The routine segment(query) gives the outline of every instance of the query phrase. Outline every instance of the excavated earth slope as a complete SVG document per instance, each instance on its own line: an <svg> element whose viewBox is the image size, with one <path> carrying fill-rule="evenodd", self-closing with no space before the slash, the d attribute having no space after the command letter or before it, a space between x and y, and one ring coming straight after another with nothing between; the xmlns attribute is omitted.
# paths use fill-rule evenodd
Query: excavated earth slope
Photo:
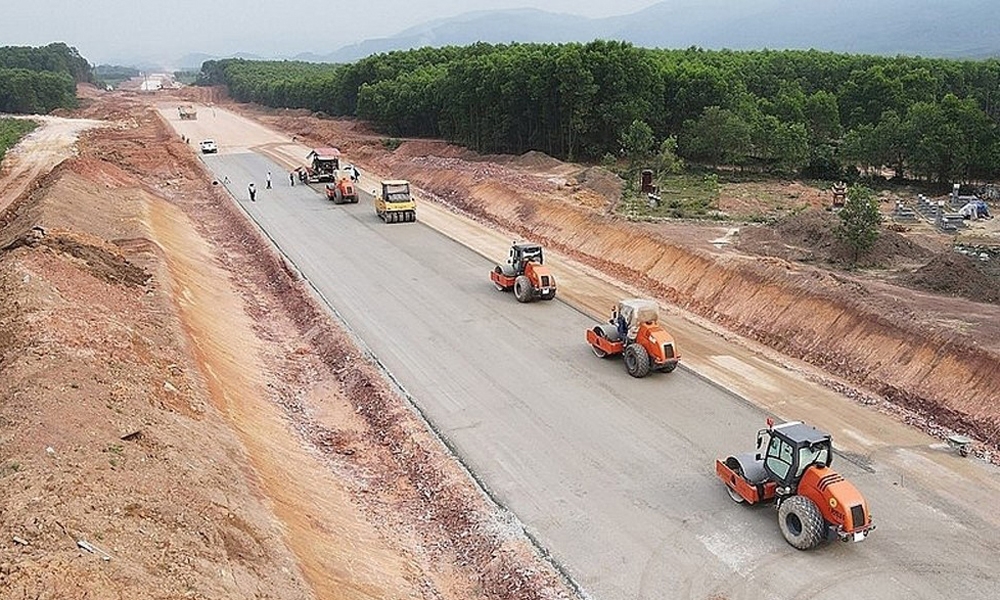
<svg viewBox="0 0 1000 600"><path fill-rule="evenodd" d="M0 214L0 468L0 568L0 596L23 598L494 598L565 598L573 595L512 519L489 502L426 426L318 304L223 192L214 186L187 145L174 137L152 109L116 95L93 102L83 113L114 124L84 138L79 158L69 159Z"/></svg>

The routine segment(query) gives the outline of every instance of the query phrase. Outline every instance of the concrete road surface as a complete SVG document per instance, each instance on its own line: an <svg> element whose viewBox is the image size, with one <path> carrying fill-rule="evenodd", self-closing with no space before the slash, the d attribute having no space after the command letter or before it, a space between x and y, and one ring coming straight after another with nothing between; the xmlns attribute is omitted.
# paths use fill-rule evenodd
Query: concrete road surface
<svg viewBox="0 0 1000 600"><path fill-rule="evenodd" d="M308 186L288 187L287 171L267 157L242 148L203 158L220 180L228 176L234 196L413 396L416 403L498 501L510 510L587 597L608 600L647 598L803 599L1000 598L1000 537L996 520L942 495L893 471L838 455L834 465L866 495L879 528L862 544L831 543L811 552L796 551L782 540L773 508L736 506L713 474L714 458L750 449L766 415L748 403L685 369L637 380L628 376L618 360L594 358L584 341L584 331L594 321L559 301L523 305L492 287L487 276L492 263L420 223L386 225L376 217L366 193L359 204L335 206ZM246 184L252 179L260 189L255 204L246 200ZM263 177L270 169L275 188L263 190ZM940 485L969 486L969 481L953 480Z"/></svg>

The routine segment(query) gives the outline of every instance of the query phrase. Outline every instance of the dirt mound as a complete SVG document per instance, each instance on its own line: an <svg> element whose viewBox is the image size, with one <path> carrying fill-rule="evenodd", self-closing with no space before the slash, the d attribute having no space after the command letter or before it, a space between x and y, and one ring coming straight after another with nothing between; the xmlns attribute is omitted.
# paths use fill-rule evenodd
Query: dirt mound
<svg viewBox="0 0 1000 600"><path fill-rule="evenodd" d="M764 256L769 256L791 261L843 265L853 263L853 252L837 237L836 230L841 220L834 214L820 209L809 209L784 218L773 225L746 226L740 230L737 248L744 252ZM873 249L858 261L858 267L886 267L923 261L932 256L932 252L913 242L898 232L883 229Z"/></svg>
<svg viewBox="0 0 1000 600"><path fill-rule="evenodd" d="M608 170L602 167L590 167L581 172L576 178L580 186L597 194L604 200L605 206L610 206L615 203L620 199L623 192L624 182L620 177Z"/></svg>
<svg viewBox="0 0 1000 600"><path fill-rule="evenodd" d="M510 165L528 170L541 171L551 171L563 167L565 163L542 152L531 150L511 160Z"/></svg>
<svg viewBox="0 0 1000 600"><path fill-rule="evenodd" d="M519 159L502 163L485 160L481 157L468 157L465 150L452 157L433 153L414 155L402 150L413 147L407 142L389 158L383 157L378 161L400 176L421 182L422 187L444 198L454 199L467 193L466 186L471 184L477 187L476 195L486 195L495 189L502 189L504 194L517 195L532 194L537 198L552 201L563 201L598 212L603 212L620 198L624 182L618 177L602 167L581 168L557 161L550 163L544 158L535 161L554 165L566 174L553 176L551 171L537 172L519 164ZM421 150L430 152L435 146L421 145ZM427 177L425 173L436 173L434 178Z"/></svg>
<svg viewBox="0 0 1000 600"><path fill-rule="evenodd" d="M208 104L224 102L228 97L225 86L185 86L180 89L173 92L185 100L193 102Z"/></svg>
<svg viewBox="0 0 1000 600"><path fill-rule="evenodd" d="M983 261L976 257L972 257L953 252L938 254L926 264L899 279L902 284L916 289L965 298L977 302L999 304L1000 300L1000 266L995 259Z"/></svg>
<svg viewBox="0 0 1000 600"><path fill-rule="evenodd" d="M412 140L402 142L400 146L396 149L394 153L401 157L427 157L452 158L463 158L468 154L468 150L458 146L441 141L431 140Z"/></svg>
<svg viewBox="0 0 1000 600"><path fill-rule="evenodd" d="M413 157L406 157L394 154L393 159L396 163L395 171L405 178L423 181L431 181L428 188L437 193L448 195L457 189L453 182L471 183L472 185L490 187L499 186L513 193L527 193L546 194L558 188L555 184L543 178L501 165L487 162L469 161L454 157L449 158L433 155ZM427 173L433 173L434 177L428 177Z"/></svg>
<svg viewBox="0 0 1000 600"><path fill-rule="evenodd" d="M86 234L63 230L46 231L40 227L34 227L29 233L18 238L6 247L0 248L0 252L13 250L23 246L32 248L45 247L78 259L82 262L83 268L92 275L107 282L133 286L145 286L151 275L142 268L132 264L116 247L98 238Z"/></svg>
<svg viewBox="0 0 1000 600"><path fill-rule="evenodd" d="M85 176L89 185L96 186L96 189L113 187L136 186L134 177L119 167L106 161L83 157L79 157L62 163L52 174L58 174L62 168L77 174Z"/></svg>
<svg viewBox="0 0 1000 600"><path fill-rule="evenodd" d="M867 260L869 265L883 267L892 267L910 265L926 260L935 253L921 245L916 243L903 233L883 228Z"/></svg>

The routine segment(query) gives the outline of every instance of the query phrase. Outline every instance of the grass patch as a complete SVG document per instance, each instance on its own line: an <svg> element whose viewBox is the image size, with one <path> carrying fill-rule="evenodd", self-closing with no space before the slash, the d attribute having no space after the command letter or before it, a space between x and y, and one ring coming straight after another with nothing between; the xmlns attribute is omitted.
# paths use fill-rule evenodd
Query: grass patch
<svg viewBox="0 0 1000 600"><path fill-rule="evenodd" d="M121 455L124 451L124 447L119 444L112 444L105 448L104 451L105 452L117 455Z"/></svg>
<svg viewBox="0 0 1000 600"><path fill-rule="evenodd" d="M659 195L661 200L658 206L651 207L646 196L628 192L620 207L622 214L634 218L675 218L714 219L721 218L716 210L720 191L719 178L714 174L697 174L681 174L665 176L659 180Z"/></svg>
<svg viewBox="0 0 1000 600"><path fill-rule="evenodd" d="M173 74L175 81L185 85L194 85L198 78L200 71L175 71Z"/></svg>
<svg viewBox="0 0 1000 600"><path fill-rule="evenodd" d="M124 462L124 447L119 444L113 444L106 447L103 452L113 455L108 460L108 461L112 468L117 468L120 464Z"/></svg>
<svg viewBox="0 0 1000 600"><path fill-rule="evenodd" d="M23 119L0 118L0 160L1 162L7 150L12 147L26 135L35 129L38 124L34 121Z"/></svg>

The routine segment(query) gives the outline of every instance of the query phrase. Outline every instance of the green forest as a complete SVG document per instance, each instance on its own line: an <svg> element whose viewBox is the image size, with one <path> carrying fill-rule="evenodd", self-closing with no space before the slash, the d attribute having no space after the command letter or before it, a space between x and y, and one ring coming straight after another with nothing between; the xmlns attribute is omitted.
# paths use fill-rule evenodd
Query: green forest
<svg viewBox="0 0 1000 600"><path fill-rule="evenodd" d="M7 150L12 147L23 137L36 128L37 124L31 120L10 118L2 118L0 121L0 162L3 159Z"/></svg>
<svg viewBox="0 0 1000 600"><path fill-rule="evenodd" d="M933 181L984 181L1000 176L1000 62L852 55L813 51L727 51L643 49L622 42L598 41L586 44L523 44L430 48L375 55L348 65L233 60L207 61L202 68L200 83L226 85L234 99L276 107L306 108L332 116L352 115L366 120L389 136L440 137L481 152L518 154L534 149L569 160L596 160L625 153L647 153L667 141L683 159L702 165L737 167L742 170L832 178L889 167L909 178Z"/></svg>
<svg viewBox="0 0 1000 600"><path fill-rule="evenodd" d="M42 47L18 47L12 46L0 47L0 112L15 113L46 113L57 108L72 108L76 106L76 82L92 82L93 76L89 63L73 48L61 43L55 43Z"/></svg>
<svg viewBox="0 0 1000 600"><path fill-rule="evenodd" d="M136 68L116 65L110 65L103 64L93 67L93 77L95 85L102 88L109 86L116 87L123 82L140 75L141 72Z"/></svg>

